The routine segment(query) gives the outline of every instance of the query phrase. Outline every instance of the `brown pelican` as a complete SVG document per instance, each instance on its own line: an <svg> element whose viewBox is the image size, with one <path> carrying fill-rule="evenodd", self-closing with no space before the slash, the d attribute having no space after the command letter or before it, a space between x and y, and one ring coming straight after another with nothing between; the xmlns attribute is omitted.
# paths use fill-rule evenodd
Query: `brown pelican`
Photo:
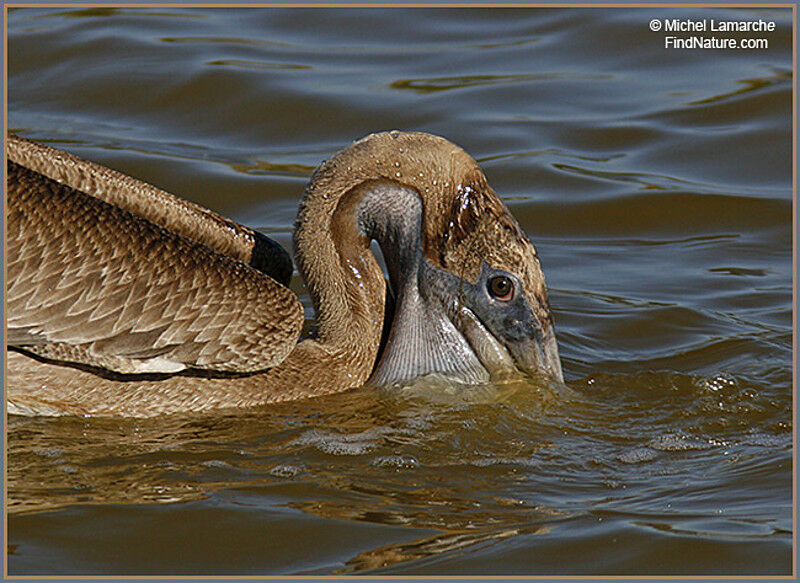
<svg viewBox="0 0 800 583"><path fill-rule="evenodd" d="M287 287L293 263L279 245L249 229L135 179L12 134L7 137L7 347L6 394L8 412L31 415L115 415L142 416L248 406L338 392L366 384L392 388L430 374L468 385L526 373L541 374L560 381L562 374L544 280L536 251L470 156L453 143L434 135L393 131L366 136L318 167L304 191L294 231L295 258L316 310L316 335L298 342L304 318L299 300ZM386 311L387 282L369 245L373 239L379 243L388 271L392 311Z"/></svg>

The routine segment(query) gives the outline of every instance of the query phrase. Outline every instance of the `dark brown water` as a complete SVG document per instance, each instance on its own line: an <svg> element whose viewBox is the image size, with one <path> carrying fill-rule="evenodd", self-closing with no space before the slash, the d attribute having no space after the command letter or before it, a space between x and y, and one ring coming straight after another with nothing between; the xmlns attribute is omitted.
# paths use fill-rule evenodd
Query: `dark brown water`
<svg viewBox="0 0 800 583"><path fill-rule="evenodd" d="M537 246L548 278L567 387L508 386L496 393L464 395L432 390L386 395L368 389L235 415L134 420L8 418L8 570L13 574L790 574L792 570L792 37L790 9L693 9L429 10L153 9L17 9L8 14L9 129L144 179L268 233L287 248L300 190L319 161L366 133L387 129L423 130L446 136L473 154ZM768 39L769 47L761 50L668 50L648 22L666 18L776 21L777 31L739 36Z"/></svg>

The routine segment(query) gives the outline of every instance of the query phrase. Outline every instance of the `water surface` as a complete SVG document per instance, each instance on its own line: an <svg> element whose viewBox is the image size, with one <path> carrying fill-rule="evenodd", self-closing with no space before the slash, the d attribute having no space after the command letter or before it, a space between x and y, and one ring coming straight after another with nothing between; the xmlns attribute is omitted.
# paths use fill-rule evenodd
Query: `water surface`
<svg viewBox="0 0 800 583"><path fill-rule="evenodd" d="M508 385L488 394L463 395L434 390L385 394L366 388L309 401L245 412L142 420L8 418L8 569L10 574L790 574L792 569L792 13L786 9L190 9L156 8L17 8L8 13L9 129L141 178L258 229L288 248L300 190L320 161L368 132L397 128L441 134L470 151L539 249L551 295L567 386ZM745 51L667 50L648 22L666 18L774 19L768 49ZM292 281L313 318L301 280Z"/></svg>

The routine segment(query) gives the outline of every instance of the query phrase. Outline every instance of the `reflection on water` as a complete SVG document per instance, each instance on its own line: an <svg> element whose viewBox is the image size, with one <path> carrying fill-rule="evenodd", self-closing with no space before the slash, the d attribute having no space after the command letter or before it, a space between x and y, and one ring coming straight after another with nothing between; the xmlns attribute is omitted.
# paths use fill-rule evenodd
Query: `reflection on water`
<svg viewBox="0 0 800 583"><path fill-rule="evenodd" d="M792 80L792 72L788 70L777 71L774 76L761 78L745 79L737 82L745 86L734 91L688 103L690 105L699 105L718 102L765 88L773 84Z"/></svg>
<svg viewBox="0 0 800 583"><path fill-rule="evenodd" d="M546 528L535 526L529 526L502 530L493 530L488 532L474 531L468 531L444 534L426 537L407 543L388 545L364 552L347 561L345 568L338 570L335 574L355 573L364 570L374 570L409 561L421 559L446 553L454 553L462 550L469 551L470 547L479 544L495 543L515 536L549 532Z"/></svg>
<svg viewBox="0 0 800 583"><path fill-rule="evenodd" d="M312 404L294 403L246 413L193 418L182 416L154 420L10 419L9 454L15 466L9 476L10 512L17 517L13 533L25 532L39 512L77 505L170 504L202 499L218 507L220 491L244 502L253 497L263 513L278 492L284 506L319 518L317 529L335 531L343 521L404 528L423 533L409 540L383 542L343 557L322 572L352 572L463 554L518 537L551 533L585 517L624 512L614 520L664 531L739 537L744 527L747 537L788 539L790 520L776 509L754 522L747 480L788 493L791 484L774 469L790 465L790 398L765 398L752 387L724 374L706 378L667 373L598 375L571 382L572 388L523 384L471 399L439 392L391 395L368 389L320 398ZM735 476L724 501L709 494ZM684 519L701 520L704 528L693 528ZM258 524L258 516L240 519Z"/></svg>
<svg viewBox="0 0 800 583"><path fill-rule="evenodd" d="M597 79L610 78L610 76L596 75L573 75L550 73L552 74L500 75L477 75L457 77L448 77L402 80L391 83L391 88L405 90L412 90L423 93L427 93L447 90L480 86L485 85L494 85L508 83L517 83L531 81L544 81L567 78Z"/></svg>
<svg viewBox="0 0 800 583"><path fill-rule="evenodd" d="M361 390L251 411L153 419L8 419L8 568L11 574L745 574L790 574L792 535L792 42L790 9L669 9L677 18L776 19L768 51L667 51L646 24L667 9L551 10L257 10L101 7L16 9L9 12L9 129L139 177L252 226L291 248L291 232L301 188L320 161L367 132L395 128L439 133L462 145L481 162L492 185L534 240L547 277L567 385L516 383L464 393L423 381L401 391ZM291 282L311 314L302 281Z"/></svg>

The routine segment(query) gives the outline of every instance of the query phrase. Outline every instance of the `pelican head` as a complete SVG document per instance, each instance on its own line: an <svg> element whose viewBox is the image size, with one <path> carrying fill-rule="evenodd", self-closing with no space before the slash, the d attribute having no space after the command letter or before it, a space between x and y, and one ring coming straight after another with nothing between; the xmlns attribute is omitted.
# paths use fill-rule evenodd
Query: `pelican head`
<svg viewBox="0 0 800 583"><path fill-rule="evenodd" d="M536 250L487 181L476 162L462 149L443 138L423 133L388 132L367 136L324 163L315 174L306 197L313 196L317 185L329 194L338 191L339 209L344 202L354 217L360 237L378 242L386 263L394 311L385 317L388 330L369 383L383 387L400 386L423 376L436 375L459 383L476 384L525 374L541 375L563 382L563 378L544 278ZM298 265L303 268L303 258L298 256Z"/></svg>

